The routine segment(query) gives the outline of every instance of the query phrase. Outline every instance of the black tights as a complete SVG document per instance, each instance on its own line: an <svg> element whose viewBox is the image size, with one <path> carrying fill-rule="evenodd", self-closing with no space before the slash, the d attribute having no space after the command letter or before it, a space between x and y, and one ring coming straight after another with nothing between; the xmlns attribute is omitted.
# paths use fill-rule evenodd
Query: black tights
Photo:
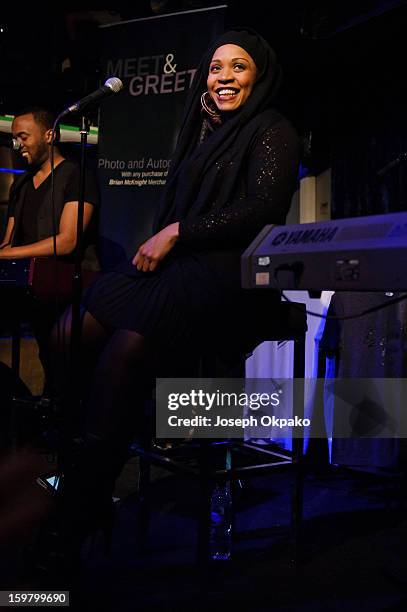
<svg viewBox="0 0 407 612"><path fill-rule="evenodd" d="M76 380L72 384L72 371L69 367L70 335L71 327L71 311L67 310L53 333L53 342L56 360L58 387L63 398L70 398L74 387L74 394L81 396L82 401L79 407L80 414L71 415L69 405L65 405L66 424L69 430L73 431L81 429L84 434L89 434L117 447L125 448L131 441L146 399L151 393L154 381L152 360L146 339L137 332L129 330L109 330L104 327L86 310L82 315L82 338L80 355L75 357Z"/></svg>

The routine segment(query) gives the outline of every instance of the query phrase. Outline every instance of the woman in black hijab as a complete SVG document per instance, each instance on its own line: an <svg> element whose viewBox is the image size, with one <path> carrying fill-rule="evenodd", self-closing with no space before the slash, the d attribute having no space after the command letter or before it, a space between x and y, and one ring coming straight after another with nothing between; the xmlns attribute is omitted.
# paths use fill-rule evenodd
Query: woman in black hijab
<svg viewBox="0 0 407 612"><path fill-rule="evenodd" d="M157 371L166 376L174 375L174 364L184 366L208 347L213 350L241 335L239 328L247 327L244 292L240 287L240 255L267 223L284 223L296 183L298 155L298 137L288 121L271 108L280 80L280 71L273 49L256 33L243 28L224 33L210 48L199 66L189 96L167 184L159 205L153 236L139 248L132 261L102 278L84 295L83 340L82 355L89 361L82 369L89 373L89 362L96 355L84 427L82 451L65 460L64 514L67 524L78 511L74 500L80 498L84 508L101 508L100 498L110 498L115 478L120 471L129 443L134 435L134 421L141 403L151 391ZM180 368L177 373L188 376L186 369ZM91 471L92 491L88 490ZM69 329L69 315L65 321Z"/></svg>
<svg viewBox="0 0 407 612"><path fill-rule="evenodd" d="M115 272L105 276L85 297L84 336L88 328L97 334L98 325L109 330L131 330L141 337L133 340L139 345L159 346L161 352L195 346L199 351L205 341L213 342L219 338L219 329L231 331L235 322L230 320L231 311L238 317L243 293L240 287L240 255L267 223L284 223L296 183L298 154L297 136L288 121L270 107L279 85L280 69L273 51L263 38L254 32L245 30L234 30L222 35L210 48L198 68L188 100L166 187L160 201L154 227L154 235L141 246L133 259Z"/></svg>

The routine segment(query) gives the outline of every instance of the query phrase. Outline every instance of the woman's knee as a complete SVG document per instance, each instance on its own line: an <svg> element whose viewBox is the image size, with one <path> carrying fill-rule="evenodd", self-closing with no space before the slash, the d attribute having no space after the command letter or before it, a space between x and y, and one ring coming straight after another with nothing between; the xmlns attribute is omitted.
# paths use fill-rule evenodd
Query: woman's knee
<svg viewBox="0 0 407 612"><path fill-rule="evenodd" d="M85 349L90 348L98 350L103 347L110 335L108 330L92 316L89 311L83 309L80 314L81 336L81 342ZM72 331L72 307L69 307L55 324L52 331L51 338L51 345L57 353L61 347L65 349L70 346Z"/></svg>
<svg viewBox="0 0 407 612"><path fill-rule="evenodd" d="M54 353L58 353L62 347L65 349L71 334L72 310L69 306L57 321L56 321L51 332L50 340L51 348Z"/></svg>

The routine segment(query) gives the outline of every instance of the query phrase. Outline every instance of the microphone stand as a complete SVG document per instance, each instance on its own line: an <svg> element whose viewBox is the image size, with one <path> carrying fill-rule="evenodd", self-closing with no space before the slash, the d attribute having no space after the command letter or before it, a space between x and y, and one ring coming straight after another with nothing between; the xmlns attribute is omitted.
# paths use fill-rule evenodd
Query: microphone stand
<svg viewBox="0 0 407 612"><path fill-rule="evenodd" d="M63 398L60 422L61 429L59 438L58 469L59 475L64 474L67 460L69 462L71 454L70 450L77 434L77 425L80 412L80 372L81 326L81 299L83 282L82 277L83 237L84 204L85 196L86 156L87 139L89 128L89 119L82 114L80 133L81 137L80 146L80 161L78 206L76 230L76 244L74 262L74 270L72 280L72 300L71 309L72 315L71 324L70 343L68 353L68 374L67 397ZM58 343L60 339L60 334L58 330ZM61 119L61 114L57 120ZM60 346L59 350L64 350Z"/></svg>
<svg viewBox="0 0 407 612"><path fill-rule="evenodd" d="M77 382L79 378L79 371L78 367L81 344L81 314L80 309L83 284L82 275L83 243L84 198L85 194L86 151L87 141L87 137L89 130L89 119L83 114L81 117L80 166L78 203L77 228L77 235L75 255L74 273L72 283L72 316L71 333L70 356L70 368L73 386L72 387L73 392L74 408L79 410L79 385Z"/></svg>

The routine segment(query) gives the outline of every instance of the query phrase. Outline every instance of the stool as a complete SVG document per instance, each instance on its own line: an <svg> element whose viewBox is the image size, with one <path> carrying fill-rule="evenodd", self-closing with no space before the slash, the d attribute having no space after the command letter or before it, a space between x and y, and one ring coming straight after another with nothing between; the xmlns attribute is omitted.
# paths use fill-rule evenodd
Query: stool
<svg viewBox="0 0 407 612"><path fill-rule="evenodd" d="M210 512L212 492L216 483L229 481L233 488L239 479L249 478L289 468L295 473L291 499L291 524L290 535L291 557L294 562L298 561L300 549L300 530L302 518L303 478L302 456L303 452L303 437L293 438L292 452L270 444L266 449L244 441L229 440L225 441L207 439L195 440L174 448L162 449L153 446L150 439L132 445L132 452L140 458L139 486L140 514L140 536L144 542L147 534L149 522L148 493L151 465L159 466L171 472L181 474L189 478L197 479L200 484L200 496L197 559L200 564L205 564L209 560L210 546ZM262 336L259 332L249 351L247 345L243 354L222 352L221 361L227 361L234 366L260 343L264 341L294 341L294 363L293 374L294 378L304 379L305 371L305 337L307 329L305 304L281 302L271 321L267 321L268 329L263 325ZM219 371L216 361L219 355L205 355L201 357L200 370L202 377L214 377ZM293 406L294 414L301 418L304 410L304 384L294 386ZM226 450L225 461L219 468L219 453L222 448ZM249 465L239 465L239 461L242 457L250 459Z"/></svg>

